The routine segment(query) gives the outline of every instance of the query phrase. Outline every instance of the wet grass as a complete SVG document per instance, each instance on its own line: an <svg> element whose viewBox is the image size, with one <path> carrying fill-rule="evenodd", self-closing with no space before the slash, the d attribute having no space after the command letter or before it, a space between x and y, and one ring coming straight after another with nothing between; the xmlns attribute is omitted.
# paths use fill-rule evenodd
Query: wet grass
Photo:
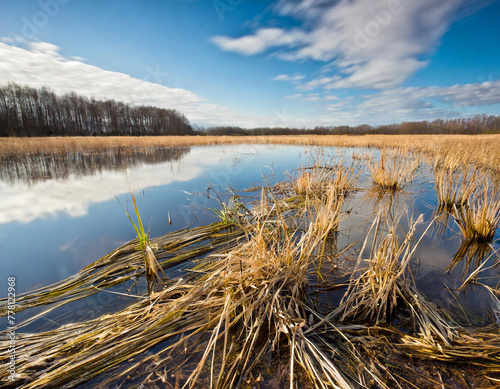
<svg viewBox="0 0 500 389"><path fill-rule="evenodd" d="M476 190L469 203L464 206L459 208L455 207L454 210L455 218L465 238L471 242L487 243L491 241L494 237L500 221L500 192L498 186L490 186L488 181L484 181L481 186Z"/></svg>
<svg viewBox="0 0 500 389"><path fill-rule="evenodd" d="M393 192L400 191L410 182L416 177L418 168L420 164L418 158L410 158L401 151L397 149L387 150L383 150L379 161L368 165L371 173L372 180L376 190L382 193Z"/></svg>
<svg viewBox="0 0 500 389"><path fill-rule="evenodd" d="M221 221L207 226L182 230L153 239L144 230L136 201L132 196L136 221L127 213L138 237L68 279L18 297L18 312L36 307L45 309L29 322L63 305L135 279L146 279L148 288L135 296L132 303L124 310L39 333L23 333L24 322L17 328L19 353L17 361L18 382L11 384L22 388L72 387L84 384L98 389L118 386L182 388L288 387L349 388L498 387L500 380L500 335L498 325L478 327L460 325L453 312L431 301L418 289L412 264L417 249L434 224L422 216L411 217L396 208L397 202L378 209L357 248L341 247L332 252L328 248L350 216L349 199L358 189L359 165L346 166L324 158L315 158L314 163L299 170L289 181L261 188L259 199L250 205L235 196L213 211ZM447 210L456 219L464 238L477 243L492 241L500 218L498 192L482 170L473 181L476 186L469 196L469 180L459 181L460 189L453 183L441 191L453 206ZM400 148L382 153L380 161L370 163L371 179L389 196L394 196L416 176L421 159L409 159ZM341 297L320 303L312 290L338 291ZM7 352L2 349L0 356L2 385L7 386ZM494 301L498 302L498 287L483 285ZM435 181L445 186L452 178L436 172ZM473 269L464 276L464 282L480 282ZM169 269L188 263L181 273L169 274ZM164 271L168 277L158 277Z"/></svg>
<svg viewBox="0 0 500 389"><path fill-rule="evenodd" d="M142 221L138 207L135 194L131 189L130 193L136 218L136 223L132 218L127 209L123 207L121 203L117 200L127 216L135 231L137 236L137 240L140 246L144 263L148 294L152 293L156 285L162 282L165 277L165 274L153 251L150 238L150 231L146 233Z"/></svg>
<svg viewBox="0 0 500 389"><path fill-rule="evenodd" d="M463 173L451 168L435 168L435 183L437 199L441 208L450 211L455 206L459 208L466 205L478 187L478 178L481 173L477 170L466 169Z"/></svg>

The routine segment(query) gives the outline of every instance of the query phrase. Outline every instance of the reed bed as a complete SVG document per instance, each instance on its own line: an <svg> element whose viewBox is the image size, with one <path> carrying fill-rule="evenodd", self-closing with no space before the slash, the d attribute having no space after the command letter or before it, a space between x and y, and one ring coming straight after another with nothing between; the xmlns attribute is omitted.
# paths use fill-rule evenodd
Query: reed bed
<svg viewBox="0 0 500 389"><path fill-rule="evenodd" d="M149 137L69 137L37 138L4 138L0 144L0 155L20 153L36 153L41 151L72 150L86 150L90 152L105 148L124 147L134 148L158 146L189 146L239 144L258 144L307 145L323 147L388 148L399 148L410 151L419 152L426 156L430 163L452 167L460 165L466 166L471 165L485 168L496 172L500 172L500 135L367 135L361 136L337 135L307 135L295 136L171 136Z"/></svg>
<svg viewBox="0 0 500 389"><path fill-rule="evenodd" d="M248 238L248 242L216 257L212 256L194 268L192 272L202 275L191 282L178 279L161 292L151 295L149 301L143 301L112 317L106 316L98 320L66 326L62 329L34 336L22 337L19 341L31 355L37 355L36 360L20 358L20 373L26 388L52 387L60 385L75 385L105 371L159 343L180 336L163 351L162 355L178 353L183 354L186 345L203 342L203 351L196 367L183 384L188 387L197 387L201 382L210 386L229 388L241 385L247 374L265 356L277 349L286 349L290 359L290 382L294 383L294 363L305 368L311 381L334 387L351 388L358 379L356 373L350 377L327 357L316 344L313 337L305 336L301 330L313 308L306 291L314 251L333 227L332 221L338 218L331 213L328 219L321 216L299 237L290 228L280 215L276 218L259 220L256 225L242 225ZM331 206L338 196L329 190L325 207L329 212L340 212L339 208ZM73 337L70 346L61 342L60 331ZM44 370L43 366L56 355L57 362ZM102 363L102 357L109 358L107 363Z"/></svg>
<svg viewBox="0 0 500 389"><path fill-rule="evenodd" d="M451 211L454 206L461 207L467 204L478 187L480 172L476 170L467 169L462 173L456 171L456 169L448 168L437 168L434 175L437 198L439 204L443 209Z"/></svg>
<svg viewBox="0 0 500 389"><path fill-rule="evenodd" d="M382 150L380 160L378 163L371 163L368 165L371 173L372 180L377 190L383 193L388 192L393 192L401 190L412 180L416 177L418 168L420 164L418 158L411 159L400 150L396 149L391 150Z"/></svg>
<svg viewBox="0 0 500 389"><path fill-rule="evenodd" d="M487 243L491 241L494 237L500 221L500 192L496 186L491 187L487 181L484 181L482 185L477 189L475 194L467 207L454 208L455 218L460 229L467 240L471 242Z"/></svg>
<svg viewBox="0 0 500 389"><path fill-rule="evenodd" d="M452 341L454 334L452 326L443 319L434 305L426 301L424 297L417 290L409 270L409 265L418 244L427 232L431 225L429 225L417 242L413 242L417 225L422 222L422 217L417 218L403 237L399 237L397 231L401 214L390 221L389 213L379 214L374 221L371 229L374 233L370 255L366 267L363 267L363 248L361 251L347 291L342 300L339 307L332 315L337 316L341 321L367 323L375 325L392 323L397 312L402 310L408 312L414 331L424 337L432 338L437 337L447 344ZM365 241L364 248L369 242Z"/></svg>
<svg viewBox="0 0 500 389"><path fill-rule="evenodd" d="M327 195L331 188L334 188L339 197L344 197L349 191L353 189L358 177L355 171L354 165L347 168L340 164L333 166L329 166L321 160L316 160L313 166L308 168L302 168L299 173L298 177L293 180L292 184L296 194L303 196L308 199L315 198L322 198Z"/></svg>
<svg viewBox="0 0 500 389"><path fill-rule="evenodd" d="M352 157L353 160L364 161L371 161L373 157L373 156L372 152L368 151L359 151L357 150L353 152Z"/></svg>
<svg viewBox="0 0 500 389"><path fill-rule="evenodd" d="M496 233L500 220L500 206L498 186L487 173L478 169L465 169L453 163L444 167L439 164L434 167L436 193L439 205L436 211L441 227L439 232L443 237L448 227L448 223L451 219L455 220L464 238L459 248L445 270L449 272L455 269L459 263L465 262L462 274L465 279L468 274L483 266L487 257L494 250L490 244ZM477 277L473 277L470 281L476 281Z"/></svg>

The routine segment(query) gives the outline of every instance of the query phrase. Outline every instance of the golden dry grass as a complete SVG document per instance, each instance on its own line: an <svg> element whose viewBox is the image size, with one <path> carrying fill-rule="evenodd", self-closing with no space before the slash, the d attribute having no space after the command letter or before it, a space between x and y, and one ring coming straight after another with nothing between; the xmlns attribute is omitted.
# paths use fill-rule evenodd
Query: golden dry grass
<svg viewBox="0 0 500 389"><path fill-rule="evenodd" d="M482 187L478 188L470 203L465 207L455 208L454 215L458 225L466 239L473 242L490 242L494 237L500 221L500 193L497 187L490 188L486 182Z"/></svg>
<svg viewBox="0 0 500 389"><path fill-rule="evenodd" d="M17 347L24 352L17 360L18 388L74 387L88 381L97 388L115 387L117 382L136 387L135 379L143 381L143 387L188 388L247 388L262 371L267 378L281 369L280 387L371 388L448 387L429 376L420 378L418 372L432 365L439 377L449 369L449 365L435 366L435 361L452 362L463 375L473 369L477 380L494 382L498 372L500 349L499 329L459 328L449 315L418 291L410 266L417 246L430 227L421 234L416 233L421 217L412 221L406 233L400 231L402 214L379 213L373 222L357 258L345 273L331 266L328 282L321 276L323 256L327 239L338 231L339 223L349 214L341 209L354 185L353 169L317 161L312 168L306 168L298 174L300 193L284 196L275 195L271 188L263 188L254 208L239 216L240 204L237 199L227 204L221 203L220 222L206 227L177 231L146 243L164 269L192 259L194 267L181 276L165 280L161 292L138 296L139 301L116 313L66 325L46 332L30 334L18 331ZM17 298L18 310L50 304L48 311L147 272L140 240L135 239L65 281ZM341 301L325 307L309 292L319 284L328 288L345 290ZM0 377L6 376L8 355L0 350ZM395 317L405 321L403 333L392 323ZM297 186L296 177L291 177L290 188Z"/></svg>
<svg viewBox="0 0 500 389"><path fill-rule="evenodd" d="M373 183L380 192L388 192L402 190L406 184L410 182L416 176L419 165L419 160L406 158L405 154L399 150L395 151L388 151L382 150L380 160L376 163L370 163L368 166L371 173Z"/></svg>
<svg viewBox="0 0 500 389"><path fill-rule="evenodd" d="M3 138L0 143L0 155L19 152L30 153L41 151L73 150L98 150L104 148L121 147L186 146L236 144L275 144L347 147L357 147L396 148L423 152L430 158L430 162L436 165L453 167L462 164L472 164L500 172L500 135L371 135L359 136L337 135L291 135L287 136L173 136L147 137L65 137L43 138Z"/></svg>
<svg viewBox="0 0 500 389"><path fill-rule="evenodd" d="M454 205L460 207L466 204L474 193L478 185L478 178L480 174L478 170L474 170L470 169L463 172L458 173L451 169L447 168L437 168L434 175L437 199L441 208L450 210Z"/></svg>

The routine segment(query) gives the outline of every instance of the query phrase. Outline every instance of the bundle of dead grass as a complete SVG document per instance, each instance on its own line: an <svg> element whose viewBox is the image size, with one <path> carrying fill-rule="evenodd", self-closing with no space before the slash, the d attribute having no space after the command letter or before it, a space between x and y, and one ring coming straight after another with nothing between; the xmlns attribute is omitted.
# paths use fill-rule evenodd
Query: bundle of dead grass
<svg viewBox="0 0 500 389"><path fill-rule="evenodd" d="M476 168L475 170L468 169L461 173L452 169L447 168L435 170L435 184L437 197L439 204L444 210L451 211L454 206L460 207L468 203L469 200L474 193L478 185L479 172Z"/></svg>
<svg viewBox="0 0 500 389"><path fill-rule="evenodd" d="M465 238L471 242L490 242L494 237L500 221L500 192L496 186L491 186L488 180L484 180L482 184L476 191L468 205L464 207L454 207L454 216L457 223Z"/></svg>
<svg viewBox="0 0 500 389"><path fill-rule="evenodd" d="M29 388L72 387L93 379L94 387L107 388L138 376L139 383L153 381L164 387L203 387L226 388L240 387L266 370L270 376L280 368L290 387L299 385L326 388L410 387L418 385L420 378L405 379L414 367L407 367L410 356L413 364L435 360L475 364L476 369L494 374L499 362L500 349L498 330L480 331L457 328L451 318L418 291L409 268L415 249L427 230L417 239L416 234L420 218L410 224L406 233L399 232L401 217L390 217L390 212L380 214L373 223L355 266L351 267L351 277L342 301L329 312L311 296L311 280L320 263L326 240L336 231L342 218L342 204L345 197L344 181L331 179L318 190L309 191L309 209L304 211L286 206L263 189L260 201L252 210L246 222L236 226L218 223L207 228L180 232L159 240L151 240L151 248L158 244L155 254L162 268L197 255L190 245L197 244L201 254L212 253L208 258L199 256L194 267L185 271L185 277L165 281L163 289L113 315L104 315L94 320L71 324L41 334L18 334L17 347L22 351L17 361L18 387ZM140 245L135 241L86 269L77 277L57 285L53 294L49 288L23 300L25 304L41 304L85 297L94 283L119 282L139 270L145 272ZM405 334L392 325L395 316L408 323L409 331ZM9 355L0 350L0 376L4 376ZM371 254L364 255L368 246Z"/></svg>
<svg viewBox="0 0 500 389"><path fill-rule="evenodd" d="M316 161L312 167L308 168L302 168L298 177L293 180L292 184L294 189L297 194L309 199L325 198L330 187L334 187L339 197L344 197L349 191L353 189L357 178L354 165L345 168L341 163L331 166L326 165L320 161Z"/></svg>
<svg viewBox="0 0 500 389"><path fill-rule="evenodd" d="M418 158L410 159L399 149L382 149L379 163L371 163L368 165L371 173L372 180L376 189L384 193L387 192L394 192L402 189L412 180L416 177L418 168L420 163Z"/></svg>
<svg viewBox="0 0 500 389"><path fill-rule="evenodd" d="M399 236L397 231L402 214L392 219L386 214L380 213L372 225L373 237L370 256L367 260L363 260L364 249L368 243L367 239L360 253L356 267L352 274L349 286L339 306L332 315L336 317L343 322L368 323L376 325L382 323L391 324L397 313L403 311L407 313L412 324L413 330L426 337L433 338L438 337L448 344L453 337L453 330L440 315L434 305L426 300L415 287L412 275L409 271L409 265L417 246L430 228L430 224L418 240L414 242L417 225L423 221L422 215L410 224L408 232L403 236Z"/></svg>
<svg viewBox="0 0 500 389"><path fill-rule="evenodd" d="M303 378L321 386L348 388L357 386L363 369L352 363L353 351L338 362L329 358L313 335L306 335L302 329L318 314L311 317L314 307L306 291L309 273L315 258L313 254L332 227L332 220L337 220L337 216L330 214L328 223L322 212L322 218L311 223L307 231L301 234L289 227L282 217L260 220L253 226L245 225L248 242L225 253L202 260L191 272L198 275L189 281L182 279L170 282L162 292L152 293L149 300L144 300L114 315L107 315L95 320L68 325L50 332L20 336L18 346L25 351L18 359L17 370L24 388L39 388L78 384L119 366L125 361L138 356L146 350L161 343L164 345L158 355L167 360L184 358L186 348L190 348L199 359L183 383L187 387L204 386L230 388L239 386L257 365L273 354L288 355L289 361L288 375L292 386L299 370ZM145 356L132 366L117 373L114 378L122 377L144 363ZM332 206L333 200L325 205L327 212L340 212L340 208ZM336 199L336 192L331 188L329 198ZM338 342L346 340L340 336Z"/></svg>

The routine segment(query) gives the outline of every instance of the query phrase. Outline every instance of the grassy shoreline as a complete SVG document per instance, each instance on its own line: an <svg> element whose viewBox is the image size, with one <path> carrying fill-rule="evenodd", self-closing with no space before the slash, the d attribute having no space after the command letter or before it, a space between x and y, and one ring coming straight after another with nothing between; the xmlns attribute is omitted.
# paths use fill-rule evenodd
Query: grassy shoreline
<svg viewBox="0 0 500 389"><path fill-rule="evenodd" d="M32 154L41 152L78 151L94 152L105 149L120 148L137 148L244 144L306 145L328 147L360 147L395 148L423 153L431 159L431 163L471 164L495 171L500 171L500 135L366 135L360 136L338 135L293 135L291 136L166 136L150 137L78 137L24 138L3 138L0 143L0 157L19 153Z"/></svg>
<svg viewBox="0 0 500 389"><path fill-rule="evenodd" d="M377 147L412 146L421 147L424 141L432 146L454 143L461 146L465 143L471 143L475 145L492 142L500 146L500 134L492 134L490 135L292 135L276 136L272 135L258 136L154 136L147 137L131 136L89 137L44 137L28 138L12 137L2 138L0 145L0 154L15 152L31 152L64 149L70 149L102 147L172 146L240 144L287 144L350 147Z"/></svg>

